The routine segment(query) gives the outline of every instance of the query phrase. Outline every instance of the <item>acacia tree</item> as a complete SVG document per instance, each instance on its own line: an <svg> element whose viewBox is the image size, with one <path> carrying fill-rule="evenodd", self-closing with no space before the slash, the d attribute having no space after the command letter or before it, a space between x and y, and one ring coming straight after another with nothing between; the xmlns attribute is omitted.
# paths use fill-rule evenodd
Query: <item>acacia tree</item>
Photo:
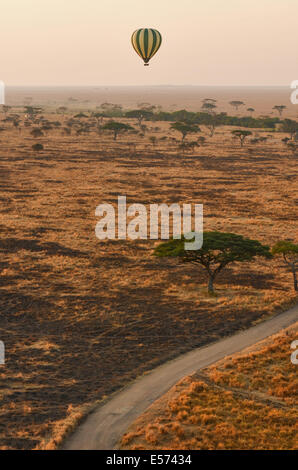
<svg viewBox="0 0 298 470"><path fill-rule="evenodd" d="M101 128L104 130L109 130L113 132L114 136L114 138L115 142L117 138L120 133L125 132L129 130L134 130L132 129L134 128L129 125L119 122L113 121L109 121Z"/></svg>
<svg viewBox="0 0 298 470"><path fill-rule="evenodd" d="M37 117L36 116L42 113L42 108L40 107L29 106L25 106L25 112L28 117L32 120L33 120Z"/></svg>
<svg viewBox="0 0 298 470"><path fill-rule="evenodd" d="M74 115L74 118L77 119L87 119L88 117L88 115L82 112L77 113L79 114Z"/></svg>
<svg viewBox="0 0 298 470"><path fill-rule="evenodd" d="M138 120L139 127L141 127L143 121L151 119L153 116L153 112L149 110L145 109L139 109L137 110L132 110L125 113L125 116L128 118L133 118Z"/></svg>
<svg viewBox="0 0 298 470"><path fill-rule="evenodd" d="M239 109L239 107L244 105L245 103L241 101L235 100L234 100L229 103L229 104L237 110Z"/></svg>
<svg viewBox="0 0 298 470"><path fill-rule="evenodd" d="M200 128L195 124L190 124L183 122L176 122L171 125L171 129L173 129L181 133L182 135L182 140L183 142L188 133L196 133L200 132Z"/></svg>
<svg viewBox="0 0 298 470"><path fill-rule="evenodd" d="M241 147L243 147L245 139L249 136L253 134L252 133L251 131L239 130L235 130L231 132L233 135L239 138Z"/></svg>
<svg viewBox="0 0 298 470"><path fill-rule="evenodd" d="M262 245L259 241L249 239L237 234L220 232L204 232L203 239L203 245L201 249L197 250L185 250L185 240L183 236L181 240L177 239L172 239L157 246L154 251L154 255L160 257L177 257L184 263L190 263L203 266L208 275L208 290L209 294L214 294L214 282L219 273L228 265L235 262L245 262L252 261L255 257L259 256L270 259L272 255L268 246Z"/></svg>
<svg viewBox="0 0 298 470"><path fill-rule="evenodd" d="M279 114L279 116L282 116L283 111L287 108L285 105L275 105L272 109L277 111Z"/></svg>
<svg viewBox="0 0 298 470"><path fill-rule="evenodd" d="M217 100L212 98L205 98L201 101L203 101L203 103L209 103L207 102L211 103L216 104Z"/></svg>
<svg viewBox="0 0 298 470"><path fill-rule="evenodd" d="M272 254L282 256L285 266L290 269L293 275L294 287L294 291L298 291L297 275L298 263L298 244L295 244L289 241L279 241L273 246L272 250Z"/></svg>
<svg viewBox="0 0 298 470"><path fill-rule="evenodd" d="M212 113L214 112L216 108L216 104L213 102L205 100L203 103L203 104L201 108L204 112L205 111Z"/></svg>

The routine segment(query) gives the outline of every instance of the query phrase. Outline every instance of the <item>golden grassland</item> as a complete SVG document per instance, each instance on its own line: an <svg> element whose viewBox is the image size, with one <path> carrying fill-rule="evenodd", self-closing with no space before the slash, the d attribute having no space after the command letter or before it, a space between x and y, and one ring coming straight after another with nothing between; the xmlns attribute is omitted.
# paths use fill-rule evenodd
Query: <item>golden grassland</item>
<svg viewBox="0 0 298 470"><path fill-rule="evenodd" d="M199 267L181 265L174 260L158 259L152 256L154 241L99 241L93 233L97 220L94 214L97 205L104 202L116 204L118 195L126 195L129 203L204 203L204 230L232 231L271 244L282 238L296 238L297 212L296 158L281 142L284 134L267 132L272 136L265 143L240 147L238 141L233 139L229 128L219 128L212 139L202 125L207 144L183 155L171 138L180 136L169 129L169 124L147 122L146 136L125 134L115 142L110 134L92 131L88 134L67 136L59 129L50 131L43 137L35 139L30 135L31 127L16 129L9 123L0 134L1 147L0 154L0 339L6 344L6 365L0 367L0 445L2 449L54 448L60 444L64 434L78 422L89 407L147 370L179 354L245 328L295 303L298 299L292 288L291 274L284 269L280 260L257 260L253 263L234 265L222 272L217 281L217 297L207 296L205 274ZM45 114L46 118L64 123L70 116ZM32 151L32 145L38 141L44 145L43 152ZM155 147L149 142L152 135L159 139ZM129 122L137 129L136 122Z"/></svg>
<svg viewBox="0 0 298 470"><path fill-rule="evenodd" d="M298 323L293 327L260 343L257 348L251 348L243 353L228 358L206 369L201 373L195 374L182 380L163 397L151 406L131 427L121 440L120 449L162 449L173 450L177 449L194 450L202 449L217 450L253 449L258 450L286 450L297 449L298 445L297 403L298 393L297 366L290 362L291 342L297 338Z"/></svg>

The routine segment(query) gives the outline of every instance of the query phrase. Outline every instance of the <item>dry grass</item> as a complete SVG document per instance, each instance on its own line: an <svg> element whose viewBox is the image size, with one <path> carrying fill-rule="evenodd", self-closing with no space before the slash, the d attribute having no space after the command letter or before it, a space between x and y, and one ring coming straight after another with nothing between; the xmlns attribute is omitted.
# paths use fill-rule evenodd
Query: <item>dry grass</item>
<svg viewBox="0 0 298 470"><path fill-rule="evenodd" d="M207 369L202 374L196 374L181 381L168 393L149 408L147 412L136 421L122 438L121 449L186 449L190 450L205 449L230 449L282 450L298 448L297 431L297 403L298 393L297 366L290 363L291 342L297 338L298 324L287 331L261 343L256 350L252 348L241 355L233 356Z"/></svg>
<svg viewBox="0 0 298 470"><path fill-rule="evenodd" d="M204 203L205 230L233 231L271 244L281 238L294 238L297 232L295 189L296 158L281 144L282 134L277 134L261 146L239 148L239 143L233 140L228 128L220 128L214 137L192 154L181 155L170 138L169 124L163 123L147 123L149 130L145 137L127 135L114 142L109 134L95 134L66 136L56 129L37 141L43 142L44 150L38 153L32 150L33 139L28 129L21 124L21 133L9 123L1 134L0 171L0 231L0 337L6 344L7 364L0 367L0 444L2 448L38 448L60 442L63 423L69 423L69 409L75 410L76 419L86 403L91 404L119 388L143 372L180 353L238 331L295 302L297 298L292 291L291 275L282 268L279 261L263 261L233 266L221 274L217 282L218 297L210 299L205 292L206 279L203 271L195 267L179 265L174 261L156 259L152 255L153 241L117 241L101 242L95 238L95 207L102 202L115 203L119 194L127 195L128 202L157 203ZM149 141L149 135L168 137L153 148ZM70 117L46 113L45 117L53 121L59 119L63 124ZM128 144L132 141L136 144L136 152Z"/></svg>

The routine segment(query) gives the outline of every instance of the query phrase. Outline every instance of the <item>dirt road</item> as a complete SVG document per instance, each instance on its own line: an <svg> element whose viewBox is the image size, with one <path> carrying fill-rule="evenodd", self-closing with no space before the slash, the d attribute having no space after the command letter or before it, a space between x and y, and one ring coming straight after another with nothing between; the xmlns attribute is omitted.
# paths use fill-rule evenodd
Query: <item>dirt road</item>
<svg viewBox="0 0 298 470"><path fill-rule="evenodd" d="M139 378L131 384L116 393L107 401L87 417L85 421L64 443L63 449L100 450L109 450L113 449L130 424L141 414L158 398L171 388L180 379L221 359L228 355L238 352L279 331L297 321L298 315L298 305L291 309L249 329L205 347L196 349L160 366ZM291 352L289 348L289 358Z"/></svg>

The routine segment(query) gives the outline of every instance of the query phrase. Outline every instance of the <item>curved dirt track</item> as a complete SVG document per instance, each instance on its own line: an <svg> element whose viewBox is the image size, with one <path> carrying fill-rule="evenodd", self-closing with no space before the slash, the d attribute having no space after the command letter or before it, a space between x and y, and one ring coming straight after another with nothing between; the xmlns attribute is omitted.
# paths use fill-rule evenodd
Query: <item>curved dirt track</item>
<svg viewBox="0 0 298 470"><path fill-rule="evenodd" d="M196 349L180 356L179 357L156 368L150 372L142 376L128 386L111 396L111 398L89 415L83 423L65 442L63 448L65 450L109 450L113 449L130 424L141 414L158 398L166 392L182 378L227 356L240 351L269 336L274 334L296 322L298 317L298 305L283 313L276 315L268 320L235 335L224 339L205 347Z"/></svg>

